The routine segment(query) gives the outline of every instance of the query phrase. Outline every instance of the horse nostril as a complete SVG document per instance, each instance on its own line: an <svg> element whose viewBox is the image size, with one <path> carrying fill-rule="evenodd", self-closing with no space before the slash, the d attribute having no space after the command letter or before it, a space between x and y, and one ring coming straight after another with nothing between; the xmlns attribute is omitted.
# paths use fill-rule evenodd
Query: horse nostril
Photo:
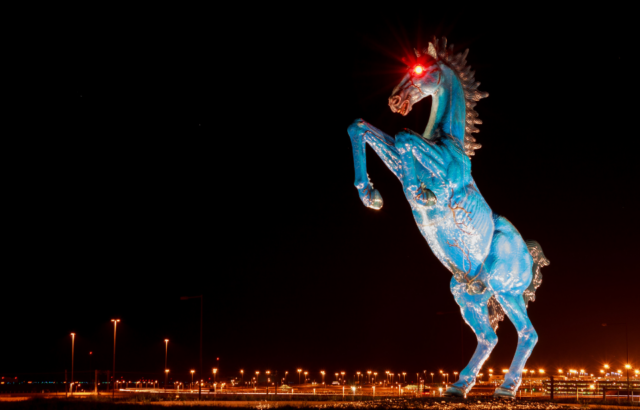
<svg viewBox="0 0 640 410"><path fill-rule="evenodd" d="M396 106L400 104L401 100L400 96L394 96L389 98L389 105L392 106Z"/></svg>

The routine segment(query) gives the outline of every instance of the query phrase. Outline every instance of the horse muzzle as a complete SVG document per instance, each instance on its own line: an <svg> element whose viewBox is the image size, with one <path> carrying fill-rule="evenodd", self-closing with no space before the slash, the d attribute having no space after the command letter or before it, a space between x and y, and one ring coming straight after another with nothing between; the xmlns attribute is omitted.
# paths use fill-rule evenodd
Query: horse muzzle
<svg viewBox="0 0 640 410"><path fill-rule="evenodd" d="M409 99L403 99L398 95L389 98L389 105L392 112L401 114L401 115L405 116L411 111L412 105Z"/></svg>

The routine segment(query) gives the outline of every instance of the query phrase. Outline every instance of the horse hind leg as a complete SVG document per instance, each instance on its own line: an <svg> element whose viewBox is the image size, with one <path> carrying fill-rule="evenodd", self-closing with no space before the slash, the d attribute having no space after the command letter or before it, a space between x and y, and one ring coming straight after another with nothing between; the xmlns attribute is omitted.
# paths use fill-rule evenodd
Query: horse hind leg
<svg viewBox="0 0 640 410"><path fill-rule="evenodd" d="M468 365L460 372L459 379L446 390L445 395L450 396L464 397L469 392L476 382L477 375L486 360L496 345L498 340L497 336L490 322L487 305L488 301L492 295L487 289L483 294L475 295L471 295L467 293L467 283L460 284L452 278L451 285L451 290L457 303L459 304L463 317L466 322L473 330L477 338L477 347Z"/></svg>
<svg viewBox="0 0 640 410"><path fill-rule="evenodd" d="M516 352L508 372L505 376L504 383L495 391L494 396L515 398L516 392L522 381L522 372L527 360L531 354L533 349L537 342L538 338L537 334L528 317L524 300L521 294L500 294L496 293L495 296L509 318L516 328L518 335L518 342Z"/></svg>

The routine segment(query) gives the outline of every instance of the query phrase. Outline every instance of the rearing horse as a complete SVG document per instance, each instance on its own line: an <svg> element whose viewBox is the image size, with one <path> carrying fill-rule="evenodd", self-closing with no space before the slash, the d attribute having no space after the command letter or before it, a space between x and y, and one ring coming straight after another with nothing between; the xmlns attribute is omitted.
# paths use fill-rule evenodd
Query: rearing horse
<svg viewBox="0 0 640 410"><path fill-rule="evenodd" d="M514 398L522 379L522 371L537 341L538 337L527 315L527 303L535 298L535 291L541 282L540 267L550 264L535 241L525 242L514 226L504 217L494 214L479 191L471 175L470 157L479 146L471 134L479 131L474 125L482 123L473 109L477 101L489 95L477 90L474 74L466 64L467 51L454 55L452 46L446 47L446 38L435 40L421 53L416 50L417 61L394 90L388 104L394 113L405 115L423 98L432 95L432 106L427 127L422 135L409 130L402 131L393 138L360 119L356 120L348 129L353 148L356 187L364 206L379 210L383 203L381 195L372 185L368 177L366 166L365 143L369 144L401 182L419 229L437 258L453 275L450 288L466 322L476 334L478 345L469 363L460 373L459 379L448 388L445 394L451 396L465 396L475 384L477 374L497 343L496 328L506 313L518 332L517 350L503 384L495 390L494 396Z"/></svg>

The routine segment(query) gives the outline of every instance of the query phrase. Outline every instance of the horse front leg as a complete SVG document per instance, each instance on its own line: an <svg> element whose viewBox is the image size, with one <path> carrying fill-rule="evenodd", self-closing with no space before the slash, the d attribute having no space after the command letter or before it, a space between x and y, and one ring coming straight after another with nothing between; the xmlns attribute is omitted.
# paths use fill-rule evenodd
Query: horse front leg
<svg viewBox="0 0 640 410"><path fill-rule="evenodd" d="M355 180L354 184L358 191L359 196L365 206L375 209L380 209L384 203L378 190L374 189L367 173L366 158L366 148L365 144L369 144L392 172L400 179L402 179L402 164L395 146L395 142L393 138L361 119L356 119L348 128L348 133L351 139L353 150L355 174Z"/></svg>
<svg viewBox="0 0 640 410"><path fill-rule="evenodd" d="M395 144L401 160L402 168L402 175L401 180L406 197L411 204L416 204L424 206L430 206L436 203L436 198L432 191L426 188L426 186L418 179L416 169L416 160L413 152L417 150L417 145L413 139L417 137L408 131L404 131L397 134L395 140Z"/></svg>

